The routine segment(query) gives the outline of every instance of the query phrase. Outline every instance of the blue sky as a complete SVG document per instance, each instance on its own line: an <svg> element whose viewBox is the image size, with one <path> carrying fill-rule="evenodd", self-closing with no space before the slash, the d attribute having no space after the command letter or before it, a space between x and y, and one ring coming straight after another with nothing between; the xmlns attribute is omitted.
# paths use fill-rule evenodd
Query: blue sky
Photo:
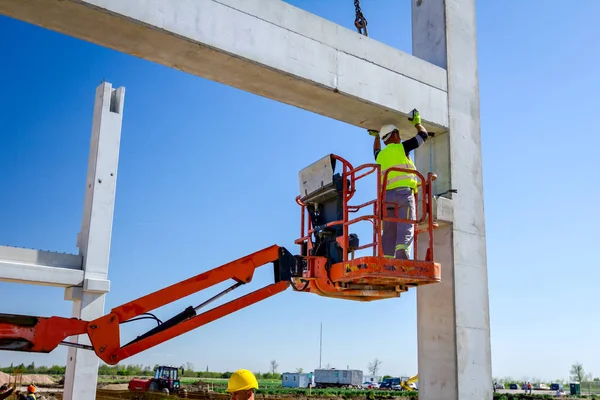
<svg viewBox="0 0 600 400"><path fill-rule="evenodd" d="M13 39L0 41L2 95L0 102L0 244L76 253L75 239L80 227L95 87L104 79L126 89L125 105L109 277L112 282L106 310L274 243L296 252L293 242L299 232L299 213L296 203L297 171L328 153L340 154L355 164L372 161L372 139L361 129L31 25L0 16L0 37ZM596 42L600 29L595 20L600 4L589 0L570 6L568 2L548 1L542 10L537 2L479 2L477 12L485 202L494 377L566 379L571 363L582 362L586 370L600 376L596 290L600 275L593 252L595 216L593 200L599 193L594 174L595 149L600 145L594 119L599 104L600 82L596 74L600 58ZM375 356L383 360L382 373L410 376L417 372L415 291L399 299L365 304L328 299L289 291L126 360L143 364L192 362L197 369L267 371L271 359L279 361L279 371L319 367L319 323L324 323L323 365L364 369ZM62 289L0 283L2 313L70 316L71 304L64 301ZM411 53L410 16L408 2L362 1L371 37ZM351 1L288 1L351 29L354 12ZM65 364L66 350L59 349L48 355L1 352L0 363ZM207 295L198 295L159 310L163 318L203 301ZM254 285L268 284L270 272L267 266L255 276ZM141 322L123 331L129 337L148 328L152 323Z"/></svg>

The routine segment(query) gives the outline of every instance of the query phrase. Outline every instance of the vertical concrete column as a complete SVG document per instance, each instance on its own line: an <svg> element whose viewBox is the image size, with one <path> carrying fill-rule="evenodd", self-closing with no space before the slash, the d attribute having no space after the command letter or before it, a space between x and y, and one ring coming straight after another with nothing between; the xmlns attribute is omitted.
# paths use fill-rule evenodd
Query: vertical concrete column
<svg viewBox="0 0 600 400"><path fill-rule="evenodd" d="M80 254L83 258L84 280L83 287L66 288L64 299L74 301L72 317L91 320L104 315L105 294L109 291L108 270L113 219L124 99L124 88L112 89L111 83L103 82L96 90L96 94L84 205L82 227L77 237L77 244ZM99 360L93 351L70 347L68 353L64 395L64 400L96 400L97 375ZM90 344L88 337L84 335L69 340L81 344Z"/></svg>
<svg viewBox="0 0 600 400"><path fill-rule="evenodd" d="M452 199L453 213L452 222L437 229L435 234L436 258L442 265L442 282L417 289L418 335L419 398L423 400L472 400L493 399L492 387L487 270L480 133L479 90L477 64L475 0L412 0L413 42L413 55L447 69L448 80L449 132L438 137L416 154L417 167L423 172L429 171L433 161L433 167L444 183L457 190L457 195L443 195Z"/></svg>

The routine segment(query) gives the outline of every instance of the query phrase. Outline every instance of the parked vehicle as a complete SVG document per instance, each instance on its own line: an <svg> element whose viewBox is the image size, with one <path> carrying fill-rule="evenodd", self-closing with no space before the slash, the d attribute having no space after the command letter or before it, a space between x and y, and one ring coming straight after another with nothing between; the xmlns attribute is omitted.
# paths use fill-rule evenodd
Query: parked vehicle
<svg viewBox="0 0 600 400"><path fill-rule="evenodd" d="M155 371L154 377L149 379L132 379L129 383L128 388L130 391L143 392L162 392L167 395L175 393L180 390L179 370L177 367L169 366L159 366Z"/></svg>
<svg viewBox="0 0 600 400"><path fill-rule="evenodd" d="M387 378L383 379L379 386L379 389L397 390L399 389L394 389L394 387L400 387L401 380L398 376L398 378Z"/></svg>
<svg viewBox="0 0 600 400"><path fill-rule="evenodd" d="M363 388L370 389L375 389L379 388L379 379L377 376L373 375L363 375L363 379L364 381L362 385Z"/></svg>
<svg viewBox="0 0 600 400"><path fill-rule="evenodd" d="M561 390L561 391L564 390L564 387L562 383L552 383L550 386L550 390L554 391Z"/></svg>
<svg viewBox="0 0 600 400"><path fill-rule="evenodd" d="M519 388L518 384L514 383L512 383L509 385L509 389L512 390L519 390Z"/></svg>
<svg viewBox="0 0 600 400"><path fill-rule="evenodd" d="M362 388L367 389L378 389L379 387L379 383L377 382L373 382L367 381L362 383Z"/></svg>

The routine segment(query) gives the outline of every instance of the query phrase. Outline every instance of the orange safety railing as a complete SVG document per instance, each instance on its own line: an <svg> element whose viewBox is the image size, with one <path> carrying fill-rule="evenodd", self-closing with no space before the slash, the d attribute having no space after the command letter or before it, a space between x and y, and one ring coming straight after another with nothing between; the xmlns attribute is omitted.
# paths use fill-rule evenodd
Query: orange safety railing
<svg viewBox="0 0 600 400"><path fill-rule="evenodd" d="M418 233L427 232L429 241L425 261L433 261L433 233L434 225L432 209L432 183L436 178L435 174L429 172L426 178L416 170L394 167L386 170L382 177L380 164L364 164L355 168L346 160L336 155L332 155L333 159L338 160L343 166L342 176L343 188L343 201L342 220L328 222L325 226L313 227L311 219L304 217L307 213L306 205L300 199L300 195L295 200L301 207L301 235L294 243L301 245L308 241L308 251L312 246L311 235L320 230L338 225L343 225L343 234L337 241L343 249L343 261L348 261L349 226L362 221L369 221L373 226L373 237L372 242L356 247L355 251L373 247L373 256L384 257L381 239L383 222L397 222L410 223L414 225L414 259L418 260ZM387 175L393 171L406 172L415 174L419 182L419 189L415 194L416 219L397 218L398 210L394 205L394 217L389 217L383 212L387 210L386 204L393 204L384 202L387 186ZM349 202L356 192L356 182L376 172L377 174L376 190L377 198L358 205L350 205ZM355 213L368 206L372 206L373 213L350 219L350 213ZM419 231L419 225L426 222L426 226L424 230ZM419 202L421 202L421 210L418 209Z"/></svg>

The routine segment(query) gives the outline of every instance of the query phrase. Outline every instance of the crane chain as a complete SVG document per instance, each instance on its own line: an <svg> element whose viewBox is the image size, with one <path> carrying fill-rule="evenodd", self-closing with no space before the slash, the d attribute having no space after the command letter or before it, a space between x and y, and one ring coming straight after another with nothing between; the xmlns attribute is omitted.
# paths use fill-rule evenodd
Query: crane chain
<svg viewBox="0 0 600 400"><path fill-rule="evenodd" d="M360 0L354 0L355 11L356 15L355 19L354 24L357 29L358 33L363 34L363 35L368 37L367 25L368 23L362 12L360 5Z"/></svg>

